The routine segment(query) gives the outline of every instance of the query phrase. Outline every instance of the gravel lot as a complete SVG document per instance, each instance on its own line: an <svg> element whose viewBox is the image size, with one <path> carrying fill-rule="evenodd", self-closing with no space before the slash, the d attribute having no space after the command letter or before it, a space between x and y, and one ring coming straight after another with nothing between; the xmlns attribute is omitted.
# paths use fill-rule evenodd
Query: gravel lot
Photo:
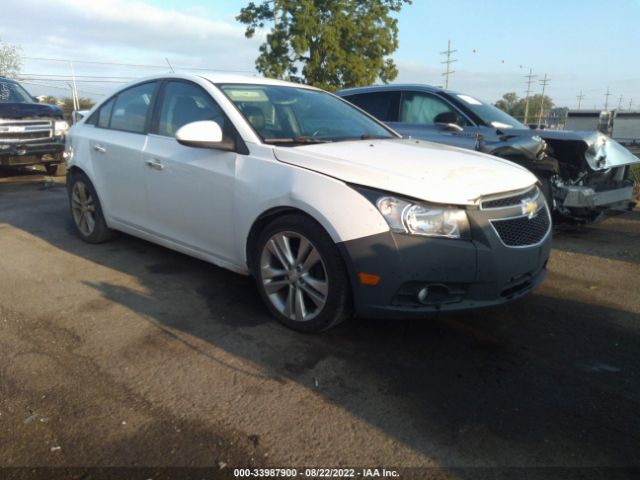
<svg viewBox="0 0 640 480"><path fill-rule="evenodd" d="M437 467L412 473L423 478L495 478L496 471L476 467L590 467L640 467L640 210L593 226L557 229L547 280L532 296L505 307L423 321L390 321L354 320L319 336L307 336L292 332L271 320L251 280L127 235L101 246L86 245L72 234L63 182L31 173L1 172L0 189L0 467L153 466L211 467L229 472L235 466L268 466ZM614 470L605 477L630 478L640 471Z"/></svg>

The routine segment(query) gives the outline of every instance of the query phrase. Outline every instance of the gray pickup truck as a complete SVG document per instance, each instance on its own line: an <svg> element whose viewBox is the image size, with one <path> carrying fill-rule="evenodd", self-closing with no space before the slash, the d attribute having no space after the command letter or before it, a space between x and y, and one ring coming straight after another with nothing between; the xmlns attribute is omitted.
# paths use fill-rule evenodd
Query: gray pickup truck
<svg viewBox="0 0 640 480"><path fill-rule="evenodd" d="M18 82L0 76L0 166L22 166L43 165L49 175L57 175L62 174L64 162L63 156L65 137L68 125L63 116L63 111L56 106L38 103Z"/></svg>

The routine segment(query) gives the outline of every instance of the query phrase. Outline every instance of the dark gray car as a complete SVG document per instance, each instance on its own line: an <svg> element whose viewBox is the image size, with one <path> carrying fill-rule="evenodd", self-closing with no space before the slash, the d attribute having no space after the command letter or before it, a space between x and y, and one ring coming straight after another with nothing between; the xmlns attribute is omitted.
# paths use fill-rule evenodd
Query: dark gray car
<svg viewBox="0 0 640 480"><path fill-rule="evenodd" d="M531 130L514 118L492 105L468 95L424 85L387 85L346 89L337 94L386 123L403 135L496 155L524 166L539 177L548 202L558 217L571 221L584 223L598 220L606 213L617 213L630 210L636 205L632 200L633 183L630 177L630 166L640 160L621 145L599 132L578 132L551 130Z"/></svg>

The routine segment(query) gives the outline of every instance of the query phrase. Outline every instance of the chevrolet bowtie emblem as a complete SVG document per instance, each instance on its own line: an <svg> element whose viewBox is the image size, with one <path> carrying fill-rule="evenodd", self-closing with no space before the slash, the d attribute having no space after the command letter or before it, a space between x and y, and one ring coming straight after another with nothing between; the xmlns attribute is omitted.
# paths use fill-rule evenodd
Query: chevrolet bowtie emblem
<svg viewBox="0 0 640 480"><path fill-rule="evenodd" d="M522 200L521 205L522 214L527 216L530 220L534 217L538 210L538 203L536 199L527 198Z"/></svg>

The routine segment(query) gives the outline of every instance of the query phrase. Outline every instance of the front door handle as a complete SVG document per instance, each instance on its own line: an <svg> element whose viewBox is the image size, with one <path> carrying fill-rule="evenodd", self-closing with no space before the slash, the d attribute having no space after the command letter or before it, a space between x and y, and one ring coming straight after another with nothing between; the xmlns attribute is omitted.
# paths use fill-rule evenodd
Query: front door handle
<svg viewBox="0 0 640 480"><path fill-rule="evenodd" d="M97 144L96 143L93 147L94 150L101 153L106 153L106 149L104 146Z"/></svg>
<svg viewBox="0 0 640 480"><path fill-rule="evenodd" d="M148 167L158 170L163 170L164 167L160 161L156 159L149 159L151 160L146 160L145 163Z"/></svg>

